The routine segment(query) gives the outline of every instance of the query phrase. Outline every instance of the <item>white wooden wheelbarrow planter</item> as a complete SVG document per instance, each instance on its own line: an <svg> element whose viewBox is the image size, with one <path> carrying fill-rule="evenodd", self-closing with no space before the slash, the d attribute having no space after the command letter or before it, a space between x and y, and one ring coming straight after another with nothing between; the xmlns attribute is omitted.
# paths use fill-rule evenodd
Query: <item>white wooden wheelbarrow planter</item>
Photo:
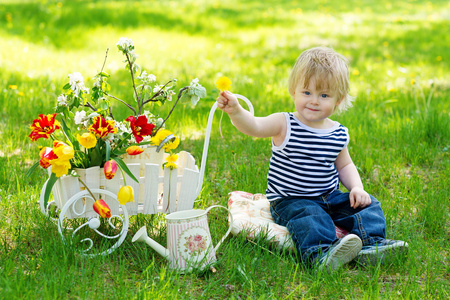
<svg viewBox="0 0 450 300"><path fill-rule="evenodd" d="M125 156L124 161L135 177L139 179L139 184L127 176L126 180L128 185L132 186L135 192L135 201L122 206L117 200L117 194L124 180L119 175L119 171L112 180L106 180L102 170L98 167L76 170L82 180L97 199L101 198L107 203L111 210L111 217L107 220L114 234L105 234L99 231L101 223L100 217L93 209L94 199L76 177L70 176L64 176L58 179L52 189L54 199L44 208L44 195L47 182L43 186L40 196L40 207L42 212L48 215L50 208L55 207L60 210L59 218L53 220L57 222L58 230L63 240L67 243L64 231L73 230L70 243L84 230L92 230L101 237L110 241L106 249L94 253L93 246L95 241L102 239L81 238L78 242L87 244L81 252L85 256L91 257L110 254L122 244L126 237L129 225L129 215L165 213L192 209L195 200L201 192L204 176L213 118L217 106L216 102L210 110L207 125L200 169L196 166L195 161L191 154L184 151L180 152L176 170L162 169L166 153L156 151L156 147L149 147L141 154L137 156ZM66 221L78 219L82 224L75 228L70 228ZM250 101L242 95L235 95L247 103L249 110L253 115L253 107Z"/></svg>

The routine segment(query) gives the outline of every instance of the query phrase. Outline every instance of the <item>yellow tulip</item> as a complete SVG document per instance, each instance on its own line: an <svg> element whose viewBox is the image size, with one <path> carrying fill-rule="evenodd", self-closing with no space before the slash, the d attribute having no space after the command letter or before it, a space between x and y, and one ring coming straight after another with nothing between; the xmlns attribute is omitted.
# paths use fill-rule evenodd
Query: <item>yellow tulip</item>
<svg viewBox="0 0 450 300"><path fill-rule="evenodd" d="M51 170L57 177L61 177L62 175L66 175L71 167L71 164L69 160L59 159L60 158L56 159L53 159L51 162L52 167Z"/></svg>
<svg viewBox="0 0 450 300"><path fill-rule="evenodd" d="M90 133L84 133L80 136L81 135L77 134L77 139L80 144L87 149L89 149L95 147L97 143L97 140L94 134Z"/></svg>
<svg viewBox="0 0 450 300"><path fill-rule="evenodd" d="M53 150L54 154L59 158L57 159L66 160L68 161L74 157L74 149L66 144L60 141L54 141L53 144ZM51 162L52 164L54 163L52 162Z"/></svg>
<svg viewBox="0 0 450 300"><path fill-rule="evenodd" d="M134 191L132 187L130 186L124 186L120 188L120 189L117 196L117 199L121 205L125 205L127 203L131 201L135 202L134 199Z"/></svg>

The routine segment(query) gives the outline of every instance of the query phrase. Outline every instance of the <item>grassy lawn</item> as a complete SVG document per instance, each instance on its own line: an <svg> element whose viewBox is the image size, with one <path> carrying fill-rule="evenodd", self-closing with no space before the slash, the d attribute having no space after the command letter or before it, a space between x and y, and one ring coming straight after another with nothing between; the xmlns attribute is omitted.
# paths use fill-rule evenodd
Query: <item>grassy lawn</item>
<svg viewBox="0 0 450 300"><path fill-rule="evenodd" d="M450 298L450 202L449 193L450 163L450 4L446 1L370 1L366 0L332 1L237 1L178 0L174 1L99 1L2 0L0 9L0 298L78 299L181 298L222 299L379 298L446 299ZM349 149L367 190L381 202L387 219L389 238L405 240L410 244L409 255L392 257L384 266L364 267L352 264L332 274L312 271L303 267L293 253L276 251L262 239L250 244L243 236L231 236L219 249L217 271L182 275L170 270L166 261L144 244L132 244L132 236L143 225L153 229L163 216L139 216L130 218L131 225L126 239L117 251L108 256L91 259L83 258L72 248L64 245L54 224L39 209L39 193L47 177L43 169L27 178L25 172L37 160L39 149L46 141L31 142L29 124L40 114L52 113L69 73L81 72L87 82L101 69L107 48L109 48L105 71L111 74L112 93L125 99L132 100L130 79L115 44L121 36L133 39L140 67L166 81L176 77L181 88L197 76L208 91L208 98L201 101L196 108L178 107L166 126L182 137L181 148L190 152L200 162L208 113L217 95L214 83L219 76L226 75L233 81L231 91L247 96L253 103L256 115L261 116L280 111L293 111L294 107L287 91L287 77L296 58L304 49L321 45L330 46L350 59L351 67L351 94L357 97L352 109L334 118L349 128L351 138ZM247 137L237 131L225 115L221 123L223 138L219 134L219 112L214 121L204 185L195 208L205 208L215 204L226 206L229 192L239 190L255 193L265 193L271 140ZM218 213L210 217L213 239L217 240L226 230L226 215ZM126 117L128 112L115 105L118 118ZM165 231L153 237L165 245Z"/></svg>

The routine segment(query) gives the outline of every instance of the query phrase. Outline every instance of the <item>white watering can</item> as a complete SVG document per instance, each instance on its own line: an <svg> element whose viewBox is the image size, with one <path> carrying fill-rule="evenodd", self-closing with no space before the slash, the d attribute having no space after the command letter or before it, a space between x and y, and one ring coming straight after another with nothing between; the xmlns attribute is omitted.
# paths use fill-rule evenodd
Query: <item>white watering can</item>
<svg viewBox="0 0 450 300"><path fill-rule="evenodd" d="M132 242L145 242L156 251L170 262L170 268L182 272L188 272L194 269L204 270L206 267L210 267L216 260L216 252L218 248L231 231L233 223L232 215L227 208L219 205L215 205L203 210L195 209L175 212L170 214L165 217L167 222L167 249L152 239L148 237L146 226L142 227L133 237ZM213 246L208 224L207 219L207 213L214 208L221 208L229 211L230 221L228 230L215 247Z"/></svg>

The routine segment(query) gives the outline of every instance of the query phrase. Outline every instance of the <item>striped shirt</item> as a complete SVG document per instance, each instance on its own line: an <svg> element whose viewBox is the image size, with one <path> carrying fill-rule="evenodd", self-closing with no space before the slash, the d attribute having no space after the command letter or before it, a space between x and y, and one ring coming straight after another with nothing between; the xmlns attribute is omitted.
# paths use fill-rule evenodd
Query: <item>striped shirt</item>
<svg viewBox="0 0 450 300"><path fill-rule="evenodd" d="M287 124L287 130L285 139L279 147L272 144L272 156L270 160L268 175L268 187L266 191L267 197L270 201L289 196L296 196L300 197L304 196L311 197L330 193L339 188L339 181L338 172L334 163L338 155L347 145L349 141L348 129L337 122L330 128L326 129L317 129L309 127L302 123L291 113L285 113Z"/></svg>

